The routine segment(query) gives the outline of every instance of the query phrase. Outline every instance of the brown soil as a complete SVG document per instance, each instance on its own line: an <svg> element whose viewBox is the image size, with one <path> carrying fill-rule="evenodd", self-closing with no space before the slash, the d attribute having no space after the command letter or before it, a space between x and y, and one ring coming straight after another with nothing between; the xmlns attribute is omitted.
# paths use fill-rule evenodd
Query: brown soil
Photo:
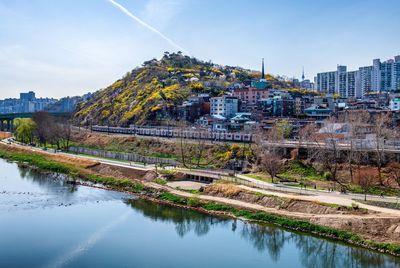
<svg viewBox="0 0 400 268"><path fill-rule="evenodd" d="M234 185L223 185L218 184L207 187L203 190L205 195L195 195L185 192L171 189L152 182L143 182L147 186L156 189L163 189L171 192L175 194L187 197L197 197L209 202L218 202L253 210L264 211L268 213L308 221L319 225L352 232L359 234L364 238L378 242L395 243L400 244L400 218L391 214L377 213L373 213L369 212L365 214L352 210L340 210L321 204L313 202L281 198L271 196L252 193L241 189ZM30 152L41 155L60 162L69 164L81 168L81 172L95 173L104 176L115 176L135 180L149 181L156 175L150 171L140 171L127 168L104 165L92 160L86 160L74 157L70 157L65 155L55 155L50 153L33 150L29 148L14 146L9 146L0 144L1 149L13 151Z"/></svg>
<svg viewBox="0 0 400 268"><path fill-rule="evenodd" d="M10 132L6 132L0 131L0 139L4 139L12 137L12 134Z"/></svg>
<svg viewBox="0 0 400 268"><path fill-rule="evenodd" d="M186 140L181 144L180 140L174 139L147 137L139 137L123 135L110 135L99 133L84 131L74 131L72 139L74 145L88 147L105 150L113 151L132 152L147 156L168 157L178 159L182 159L182 146L186 160L186 164L189 164L189 162L193 165L197 164L195 160L189 161L194 156L198 155L200 150L202 151L201 164L204 165L212 165L220 168L226 164L226 160L220 157L221 154L226 152L226 146L219 144L200 144L196 141Z"/></svg>
<svg viewBox="0 0 400 268"><path fill-rule="evenodd" d="M204 189L204 193L208 195L220 197L225 197L254 204L261 205L265 207L274 208L291 212L295 212L313 214L319 215L320 214L351 214L358 215L367 214L366 210L349 208L344 206L331 206L315 202L280 197L269 195L259 194L242 189L234 185L230 184L217 183L209 186Z"/></svg>
<svg viewBox="0 0 400 268"><path fill-rule="evenodd" d="M139 180L142 181L153 181L157 176L157 174L153 171L140 170L122 167L117 166L113 166L105 164L98 164L98 165L91 167L90 170L102 175L103 176L108 176L121 179Z"/></svg>
<svg viewBox="0 0 400 268"><path fill-rule="evenodd" d="M261 195L246 191L233 185L216 184L206 187L203 194L223 198L228 198L249 203L264 206L266 209L271 208L276 212L269 211L269 213L286 216L308 221L315 224L356 233L363 237L377 242L394 243L400 243L400 218L392 215L358 209L353 209L345 207L333 207L315 202L284 198L273 196Z"/></svg>
<svg viewBox="0 0 400 268"><path fill-rule="evenodd" d="M345 218L347 219L336 217L310 217L305 219L309 220L312 223L337 229L348 231L359 234L365 238L378 242L391 243L400 243L400 219L393 217L369 217L361 218L363 217Z"/></svg>
<svg viewBox="0 0 400 268"><path fill-rule="evenodd" d="M114 149L127 152L136 152L145 155L153 153L167 154L172 155L179 155L179 149L176 145L172 140L164 139L155 139L139 137L119 135L110 135L99 133L93 133L84 131L78 132L74 131L72 139L78 146L81 145L107 150Z"/></svg>

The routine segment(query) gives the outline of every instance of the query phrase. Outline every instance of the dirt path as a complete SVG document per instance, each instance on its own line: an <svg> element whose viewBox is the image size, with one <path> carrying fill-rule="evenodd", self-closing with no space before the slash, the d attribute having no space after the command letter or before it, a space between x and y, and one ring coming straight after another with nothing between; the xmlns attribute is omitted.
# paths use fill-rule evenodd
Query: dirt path
<svg viewBox="0 0 400 268"><path fill-rule="evenodd" d="M360 206L379 213L364 214L360 215L331 213L333 214L317 214L302 212L294 212L276 207L268 207L243 201L222 197L195 194L175 189L152 182L141 182L146 186L170 192L176 195L189 198L195 197L208 202L215 202L250 210L260 211L275 215L303 220L319 225L352 232L359 234L365 238L379 242L400 243L400 211L382 208L360 204ZM304 196L296 194L257 189L244 186L239 187L249 191L258 192L276 196L297 199L302 199L306 201L315 201L343 205L347 205L352 201L347 198L339 198L330 196L326 197L321 195ZM56 154L49 152L44 152L40 149L27 147L18 145L12 145L16 148L53 156L58 155L59 157L72 158L76 161L94 161L94 159L81 156L77 157L67 154ZM106 164L111 166L137 169L136 167L127 165L123 163L112 163L115 161L106 161ZM100 158L97 162L103 162Z"/></svg>
<svg viewBox="0 0 400 268"><path fill-rule="evenodd" d="M354 203L358 205L360 208L364 208L369 210L378 212L386 214L393 216L400 217L400 210L379 207L363 204L347 198L342 198L334 196L322 195L303 195L289 194L253 188L246 186L242 185L238 185L238 187L248 191L255 192L287 198L308 201L319 202L323 203L334 204L345 206L350 206Z"/></svg>
<svg viewBox="0 0 400 268"><path fill-rule="evenodd" d="M354 203L358 203L359 207L378 212L392 216L400 217L400 210L378 207L357 202L351 199L351 196L347 195L341 195L333 193L327 193L309 190L306 196L299 193L296 193L297 189L293 189L289 187L292 193L282 193L281 190L287 190L286 188L280 189L282 187L275 187L278 191L266 190L240 185L241 188L255 192L258 192L270 195L274 195L280 197L284 197L309 201L314 201L331 204L335 204L345 206L350 206ZM75 155L67 153L53 153L49 151L44 151L40 149L16 144L9 145L7 146L12 146L26 150L51 155L66 155L64 156L85 160L90 160L113 166L136 169L145 171L154 170L154 166L149 165L143 166L131 163L126 163L114 160L103 159L95 157L89 156ZM261 182L259 181L243 175L237 175L240 178L259 183ZM252 209L260 209L264 207L260 206L257 208ZM389 199L387 197L385 201Z"/></svg>

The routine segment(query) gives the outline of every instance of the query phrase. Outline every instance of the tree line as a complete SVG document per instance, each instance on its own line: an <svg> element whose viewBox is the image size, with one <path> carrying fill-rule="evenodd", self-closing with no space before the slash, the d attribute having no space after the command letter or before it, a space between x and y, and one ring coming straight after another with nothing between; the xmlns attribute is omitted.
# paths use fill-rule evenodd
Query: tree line
<svg viewBox="0 0 400 268"><path fill-rule="evenodd" d="M320 170L324 170L324 176L327 180L338 184L344 192L350 183L359 185L366 194L370 187L374 186L383 187L390 187L390 181L400 186L400 163L388 151L386 147L394 141L398 141L399 135L398 127L394 126L390 114L384 113L372 115L366 111L350 111L339 117L331 117L326 122L322 132L313 124L307 125L298 131L298 148L292 152L292 158L298 158L301 147L306 149L305 163L312 166L318 165ZM274 180L285 167L285 157L279 145L286 138L289 131L285 124L277 124L266 133L260 134L256 146L258 158L257 165ZM342 177L339 171L345 168L349 173L350 181ZM343 137L337 130L344 125L347 129ZM343 149L344 144L348 147Z"/></svg>
<svg viewBox="0 0 400 268"><path fill-rule="evenodd" d="M28 144L37 144L42 146L55 145L57 149L68 149L70 144L72 131L72 126L68 119L62 117L58 118L53 116L46 112L38 112L33 114L32 118L18 118L14 120L14 126L15 136L17 140L23 143Z"/></svg>

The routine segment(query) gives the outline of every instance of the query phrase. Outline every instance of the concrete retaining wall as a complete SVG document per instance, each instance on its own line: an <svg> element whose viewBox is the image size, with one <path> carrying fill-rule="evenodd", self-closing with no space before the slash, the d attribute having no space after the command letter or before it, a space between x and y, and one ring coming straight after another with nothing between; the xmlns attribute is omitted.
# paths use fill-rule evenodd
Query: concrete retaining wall
<svg viewBox="0 0 400 268"><path fill-rule="evenodd" d="M89 155L99 157L126 161L137 162L149 164L158 164L162 165L175 166L177 165L177 161L171 159L167 159L154 157L143 156L138 154L133 153L115 152L108 151L102 150L98 150L80 147L70 147L69 150L74 153Z"/></svg>

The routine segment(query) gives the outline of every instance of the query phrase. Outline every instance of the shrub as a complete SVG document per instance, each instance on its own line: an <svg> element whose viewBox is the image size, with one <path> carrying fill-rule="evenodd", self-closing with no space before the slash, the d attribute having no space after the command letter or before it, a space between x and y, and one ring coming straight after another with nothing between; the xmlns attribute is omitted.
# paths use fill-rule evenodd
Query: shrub
<svg viewBox="0 0 400 268"><path fill-rule="evenodd" d="M172 202L173 203L185 205L187 204L187 200L186 199L175 195L168 192L164 192L158 197L163 200Z"/></svg>
<svg viewBox="0 0 400 268"><path fill-rule="evenodd" d="M193 207L199 207L201 204L201 202L199 198L195 197L192 197L187 200L187 205Z"/></svg>

